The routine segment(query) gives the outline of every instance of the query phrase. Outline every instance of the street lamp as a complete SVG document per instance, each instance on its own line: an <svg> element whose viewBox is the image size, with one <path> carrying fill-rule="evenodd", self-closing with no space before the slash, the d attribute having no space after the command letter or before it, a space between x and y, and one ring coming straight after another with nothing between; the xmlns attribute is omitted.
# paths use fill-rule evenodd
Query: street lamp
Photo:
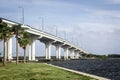
<svg viewBox="0 0 120 80"><path fill-rule="evenodd" d="M64 35L65 40L67 40L66 37L66 32L65 30Z"/></svg>
<svg viewBox="0 0 120 80"><path fill-rule="evenodd" d="M73 42L73 35L72 37L72 44Z"/></svg>
<svg viewBox="0 0 120 80"><path fill-rule="evenodd" d="M22 9L22 24L24 24L24 7L21 6L17 7Z"/></svg>
<svg viewBox="0 0 120 80"><path fill-rule="evenodd" d="M57 37L58 33L58 30L56 25L54 25L56 30L56 33L55 33Z"/></svg>
<svg viewBox="0 0 120 80"><path fill-rule="evenodd" d="M44 31L44 18L43 17L39 17L40 20L41 18L42 24L42 31Z"/></svg>

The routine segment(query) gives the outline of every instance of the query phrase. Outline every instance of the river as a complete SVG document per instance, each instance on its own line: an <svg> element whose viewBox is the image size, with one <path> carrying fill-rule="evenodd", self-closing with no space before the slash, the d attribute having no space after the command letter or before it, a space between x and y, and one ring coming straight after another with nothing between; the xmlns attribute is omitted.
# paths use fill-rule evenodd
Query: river
<svg viewBox="0 0 120 80"><path fill-rule="evenodd" d="M83 72L92 74L103 77L108 78L112 80L120 80L120 59L102 59L104 60L99 59L95 59L91 60L93 59L87 59L89 60L82 59L84 60L73 60L59 61L52 61L47 63L51 64L67 68Z"/></svg>

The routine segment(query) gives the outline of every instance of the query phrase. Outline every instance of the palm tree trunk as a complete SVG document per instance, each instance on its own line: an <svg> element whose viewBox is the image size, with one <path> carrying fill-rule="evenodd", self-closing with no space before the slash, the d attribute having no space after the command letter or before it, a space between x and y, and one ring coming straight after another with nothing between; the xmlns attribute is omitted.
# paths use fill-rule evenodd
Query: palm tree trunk
<svg viewBox="0 0 120 80"><path fill-rule="evenodd" d="M16 36L16 66L18 63L18 38Z"/></svg>
<svg viewBox="0 0 120 80"><path fill-rule="evenodd" d="M6 47L6 61L10 61L8 59L8 51L9 53L8 48L8 40L6 43L7 47L6 45L7 49Z"/></svg>
<svg viewBox="0 0 120 80"><path fill-rule="evenodd" d="M24 65L26 62L26 48L24 48Z"/></svg>
<svg viewBox="0 0 120 80"><path fill-rule="evenodd" d="M3 62L3 66L7 65L6 64L6 41L4 39L4 51Z"/></svg>

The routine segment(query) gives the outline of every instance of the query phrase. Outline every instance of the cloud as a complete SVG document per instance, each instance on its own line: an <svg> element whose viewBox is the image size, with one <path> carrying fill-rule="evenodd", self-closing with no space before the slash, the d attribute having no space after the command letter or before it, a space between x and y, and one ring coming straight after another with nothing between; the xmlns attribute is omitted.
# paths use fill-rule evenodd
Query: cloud
<svg viewBox="0 0 120 80"><path fill-rule="evenodd" d="M64 38L64 33L67 32L67 39L70 41L72 41L72 37L74 38L74 42L76 45L77 41L79 41L79 45L84 49L89 51L87 52L100 53L114 53L116 49L117 51L115 52L120 52L120 50L116 47L119 47L120 35L119 37L120 26L119 20L120 22L120 11L119 7L120 1L118 0L95 0L95 2L92 1L88 2L81 0L80 1L76 0L64 1L66 0L10 0L12 1L6 0L1 0L0 11L0 16L19 22L21 17L21 10L17 8L19 7L17 6L23 6L25 9L25 23L33 27L38 28L41 26L41 20L38 19L38 17L44 17L44 24L46 31L51 32L53 33L51 34L55 34L55 30L54 26L55 24L58 28L58 35Z"/></svg>
<svg viewBox="0 0 120 80"><path fill-rule="evenodd" d="M66 6L70 7L68 6L72 6L73 5L69 3L65 3L63 0L59 1L61 0L28 0L30 1L26 0L11 0L11 3L7 4L9 5L13 5L24 6L41 6L39 5L44 6L48 6L52 7L50 6L56 7L54 6L61 7ZM3 4L5 4L9 2L9 0L1 0L1 4L2 3L1 5L2 6L8 6L6 5L2 5ZM63 6L61 6L61 5L62 5Z"/></svg>
<svg viewBox="0 0 120 80"><path fill-rule="evenodd" d="M116 25L107 24L106 22L106 24L100 23L89 22L85 22L83 23L79 23L79 25L75 28L74 28L72 32L75 32L71 34L74 35L74 40L78 40L79 42L79 46L83 48L84 49L85 49L89 52L96 54L102 54L115 53L119 53L120 49L119 51L118 46L120 46L119 42L120 40L120 28L118 27L116 27ZM115 51L116 50L118 51Z"/></svg>
<svg viewBox="0 0 120 80"><path fill-rule="evenodd" d="M120 4L120 0L106 0L106 3L109 4Z"/></svg>
<svg viewBox="0 0 120 80"><path fill-rule="evenodd" d="M94 13L92 13L98 15L102 17L102 16L105 17L106 16L111 18L116 17L114 18L119 18L120 20L120 14L119 16L120 12L120 11L116 10L94 10Z"/></svg>

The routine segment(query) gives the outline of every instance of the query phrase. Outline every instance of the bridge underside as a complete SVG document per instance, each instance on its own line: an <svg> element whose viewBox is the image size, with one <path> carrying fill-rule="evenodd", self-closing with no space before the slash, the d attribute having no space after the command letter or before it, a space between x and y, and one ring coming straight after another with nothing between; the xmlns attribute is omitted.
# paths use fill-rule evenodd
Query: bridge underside
<svg viewBox="0 0 120 80"><path fill-rule="evenodd" d="M39 40L42 42L46 43L47 42L53 42L54 40L44 37L41 37Z"/></svg>

